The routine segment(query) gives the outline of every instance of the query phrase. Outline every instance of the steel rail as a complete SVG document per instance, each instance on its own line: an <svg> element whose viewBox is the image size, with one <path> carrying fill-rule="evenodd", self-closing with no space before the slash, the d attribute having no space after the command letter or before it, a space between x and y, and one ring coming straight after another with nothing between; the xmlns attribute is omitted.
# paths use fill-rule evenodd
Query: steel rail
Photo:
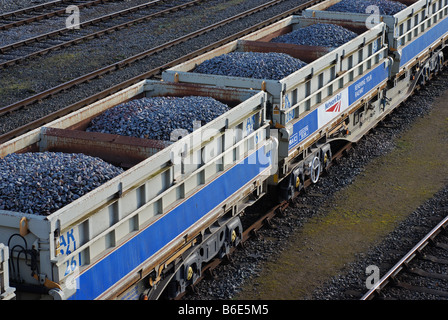
<svg viewBox="0 0 448 320"><path fill-rule="evenodd" d="M48 2L38 5L25 8L5 13L1 14L0 15L0 19L5 19L16 16L29 13L38 10L43 9L61 4L66 3L72 1L70 0L56 0L54 1Z"/></svg>
<svg viewBox="0 0 448 320"><path fill-rule="evenodd" d="M121 16L133 12L145 9L152 6L157 4L164 0L155 0L150 2L119 11L103 16L80 23L80 28L96 24L96 23L101 22L112 19L118 16ZM65 34L72 31L72 29L62 28L57 30L53 31L27 39L23 40L1 47L0 48L0 53L4 53L16 48L23 46L28 45L32 43L51 38L51 37Z"/></svg>
<svg viewBox="0 0 448 320"><path fill-rule="evenodd" d="M297 12L313 5L323 0L312 0L307 2L246 29L204 47L165 64L118 84L73 104L45 116L8 132L0 136L0 143L3 143L45 124L106 97L140 81L154 76L166 69L191 59L199 55L235 40L245 35L255 31ZM145 54L141 53L140 54L96 71L65 83L41 93L0 109L0 113L4 114L39 101L47 97L76 85L112 71L117 68L121 68L134 61L144 58ZM218 28L220 24L236 20L235 16L172 41L168 44L181 43L187 41L187 38L192 38L197 36L205 31ZM250 14L249 11L236 15L240 18ZM168 46L160 46L157 51L165 50ZM259 6L255 12L262 10ZM150 49L152 51L157 49Z"/></svg>
<svg viewBox="0 0 448 320"><path fill-rule="evenodd" d="M66 13L66 8L62 8L64 9L58 9L58 10L46 13L40 15L17 21L12 22L7 24L0 25L0 30L4 30L11 29L11 28L23 25L42 20L61 15ZM84 2L86 3L75 4L79 9L86 8L103 3L106 3L115 0L93 0L95 1ZM0 16L1 20L2 16Z"/></svg>
<svg viewBox="0 0 448 320"><path fill-rule="evenodd" d="M364 295L360 300L372 300L383 288L387 286L391 279L397 275L411 260L415 258L422 249L442 231L442 229L448 227L448 215L440 222L401 259L366 293Z"/></svg>
<svg viewBox="0 0 448 320"><path fill-rule="evenodd" d="M35 56L40 56L45 54L59 49L68 47L83 42L83 41L96 38L104 34L109 34L116 31L132 26L143 21L147 21L154 18L159 16L177 11L188 7L193 6L203 1L204 0L195 0L190 2L170 8L154 13L117 25L73 39L26 55L12 60L5 61L0 63L0 68L4 68L12 65L17 64L25 60Z"/></svg>
<svg viewBox="0 0 448 320"><path fill-rule="evenodd" d="M7 106L0 108L0 116L15 110L19 109L62 91L70 88L74 86L88 81L100 76L122 68L129 65L134 62L178 44L186 41L220 26L233 20L236 16L230 18L191 33L151 49L145 51L133 56L107 66L66 82L57 86Z"/></svg>
<svg viewBox="0 0 448 320"><path fill-rule="evenodd" d="M267 3L211 25L203 28L154 48L145 51L133 56L120 61L87 74L69 81L45 91L7 106L0 108L0 115L16 110L36 102L56 93L92 79L105 74L124 67L134 62L178 44L182 43L188 40L215 29L246 16L262 10L279 2L278 0L274 0ZM219 44L224 43L220 41Z"/></svg>

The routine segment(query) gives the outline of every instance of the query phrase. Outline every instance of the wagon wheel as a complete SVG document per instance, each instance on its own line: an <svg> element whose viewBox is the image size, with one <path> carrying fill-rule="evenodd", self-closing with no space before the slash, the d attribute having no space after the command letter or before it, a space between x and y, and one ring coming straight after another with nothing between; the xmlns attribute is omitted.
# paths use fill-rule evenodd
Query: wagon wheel
<svg viewBox="0 0 448 320"><path fill-rule="evenodd" d="M310 167L310 175L311 181L316 184L319 178L321 169L321 165L320 160L318 156L315 156L312 161Z"/></svg>

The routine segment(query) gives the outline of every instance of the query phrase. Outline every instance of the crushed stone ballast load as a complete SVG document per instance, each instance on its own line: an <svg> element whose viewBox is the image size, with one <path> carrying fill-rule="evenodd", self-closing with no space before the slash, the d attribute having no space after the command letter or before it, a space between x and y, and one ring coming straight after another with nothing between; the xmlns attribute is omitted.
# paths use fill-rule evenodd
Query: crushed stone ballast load
<svg viewBox="0 0 448 320"><path fill-rule="evenodd" d="M286 43L300 45L329 47L336 48L357 37L357 33L356 33L341 26L333 24L322 23L318 23L301 28L275 38L271 40L271 42L278 43Z"/></svg>
<svg viewBox="0 0 448 320"><path fill-rule="evenodd" d="M214 57L201 63L191 71L195 73L218 75L240 77L271 80L280 80L284 78L305 66L306 63L287 54L281 53L241 52L232 52Z"/></svg>
<svg viewBox="0 0 448 320"><path fill-rule="evenodd" d="M328 11L346 12L351 13L372 14L372 6L376 6L379 10L380 15L393 15L408 7L406 5L401 3L397 1L385 0L343 0L325 9Z"/></svg>
<svg viewBox="0 0 448 320"><path fill-rule="evenodd" d="M170 141L172 132L177 129L186 129L189 133L193 132L193 125L195 121L200 122L202 126L230 110L227 105L211 97L191 96L185 97L155 97L138 99L123 103L107 110L103 113L92 120L86 131L106 133L157 140Z"/></svg>
<svg viewBox="0 0 448 320"><path fill-rule="evenodd" d="M38 152L34 153L11 153L0 160L0 209L31 214L48 215L54 212L103 184L123 172L122 168L116 167L98 158L82 154L55 152Z"/></svg>

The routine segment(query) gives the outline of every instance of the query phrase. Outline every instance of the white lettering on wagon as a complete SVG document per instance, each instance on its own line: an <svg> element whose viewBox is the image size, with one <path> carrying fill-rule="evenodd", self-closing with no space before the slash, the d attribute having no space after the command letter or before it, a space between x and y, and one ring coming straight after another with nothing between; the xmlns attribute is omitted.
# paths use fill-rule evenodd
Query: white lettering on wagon
<svg viewBox="0 0 448 320"><path fill-rule="evenodd" d="M307 137L310 133L309 127L307 124L306 126L302 128L299 132L299 141L301 141Z"/></svg>
<svg viewBox="0 0 448 320"><path fill-rule="evenodd" d="M365 88L364 88L373 78L372 74L370 74L367 76L359 82L355 84L355 92L354 94L356 99L360 97L365 94Z"/></svg>

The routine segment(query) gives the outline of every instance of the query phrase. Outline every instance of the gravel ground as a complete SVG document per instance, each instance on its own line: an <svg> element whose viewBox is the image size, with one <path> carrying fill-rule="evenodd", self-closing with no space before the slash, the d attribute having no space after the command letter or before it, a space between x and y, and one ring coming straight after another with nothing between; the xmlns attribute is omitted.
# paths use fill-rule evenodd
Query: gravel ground
<svg viewBox="0 0 448 320"><path fill-rule="evenodd" d="M14 11L27 7L34 6L45 3L51 1L45 0L13 0L15 1L9 0L1 0L0 3L0 13L5 13Z"/></svg>
<svg viewBox="0 0 448 320"><path fill-rule="evenodd" d="M10 67L4 70L0 70L0 94L2 106L8 105L58 85L62 83L133 55L184 35L269 1L247 1L233 0L225 3L217 0L211 0L198 7L193 7L185 11L175 13L167 17L158 18L148 23L136 25L132 28L124 29L101 38L55 52L36 59L31 60L26 64ZM34 120L103 90L184 55L185 54L263 21L267 18L299 5L295 0L285 0L280 4L246 18L240 20L179 45L171 49L139 61L126 68L109 74L85 84L78 85L74 88L44 100L36 106L32 105L10 115L0 117L0 135L28 122ZM230 7L225 7L226 4L234 4Z"/></svg>
<svg viewBox="0 0 448 320"><path fill-rule="evenodd" d="M430 86L408 100L403 107L399 108L379 126L362 139L350 152L332 167L328 175L323 176L318 184L310 186L305 193L296 199L296 208L288 208L284 216L274 219L275 228L266 228L260 231L260 239L249 240L242 249L234 253L232 262L219 266L215 273L220 276L216 279L203 281L197 285L198 293L186 295L185 300L236 299L244 286L249 280L259 276L264 264L278 256L284 249L284 243L308 221L319 214L319 209L328 204L336 193L352 183L356 176L363 173L364 167L371 161L392 151L396 146L392 140L398 137L418 118L428 114L432 107L431 102L448 88L448 70L438 79L434 79ZM439 209L447 206L448 185L416 210L389 235L381 244L358 256L355 262L348 265L336 276L321 287L315 289L314 294L306 299L319 300L342 299L356 299L360 296L350 295L352 291L359 293L365 293L366 266L373 264L379 266L382 275L419 241L421 237L432 229L438 223L433 219L442 218L447 214ZM434 297L421 294L422 299L433 299Z"/></svg>
<svg viewBox="0 0 448 320"><path fill-rule="evenodd" d="M366 280L366 275L365 271L368 266L375 265L379 267L382 276L407 252L442 219L447 215L447 211L441 208L448 208L448 184L431 199L423 204L391 233L386 237L382 243L368 252L359 255L358 260L354 262L346 267L345 273L333 278L323 287L316 290L312 299L327 300L358 299L361 295L367 291L365 286ZM443 299L439 296L434 296L430 294L416 293L402 291L395 296L402 300L410 299L437 300ZM396 289L394 289L388 293L391 297ZM446 270L437 272L446 274Z"/></svg>
<svg viewBox="0 0 448 320"><path fill-rule="evenodd" d="M99 11L97 6L86 8L81 11L82 13L81 21L85 21L91 19L95 16L95 12L100 11L96 13L101 15L101 11L104 10L104 12L112 12L114 11L109 11L109 7L117 6L116 8L124 8L133 6L149 2L148 0L117 0L106 4L107 7L103 8ZM52 2L55 0L0 0L0 14L2 14L22 9L29 7L40 5L46 3ZM46 12L54 8L66 7L76 2L80 3L83 1L72 1L71 3L67 2L63 5L55 6L50 8L45 11ZM49 21L53 19L59 19L61 17L55 17L50 19L46 19ZM66 19L67 16L61 18L61 21ZM86 0L82 2L88 2L92 0ZM51 25L56 20L54 20L49 24Z"/></svg>

